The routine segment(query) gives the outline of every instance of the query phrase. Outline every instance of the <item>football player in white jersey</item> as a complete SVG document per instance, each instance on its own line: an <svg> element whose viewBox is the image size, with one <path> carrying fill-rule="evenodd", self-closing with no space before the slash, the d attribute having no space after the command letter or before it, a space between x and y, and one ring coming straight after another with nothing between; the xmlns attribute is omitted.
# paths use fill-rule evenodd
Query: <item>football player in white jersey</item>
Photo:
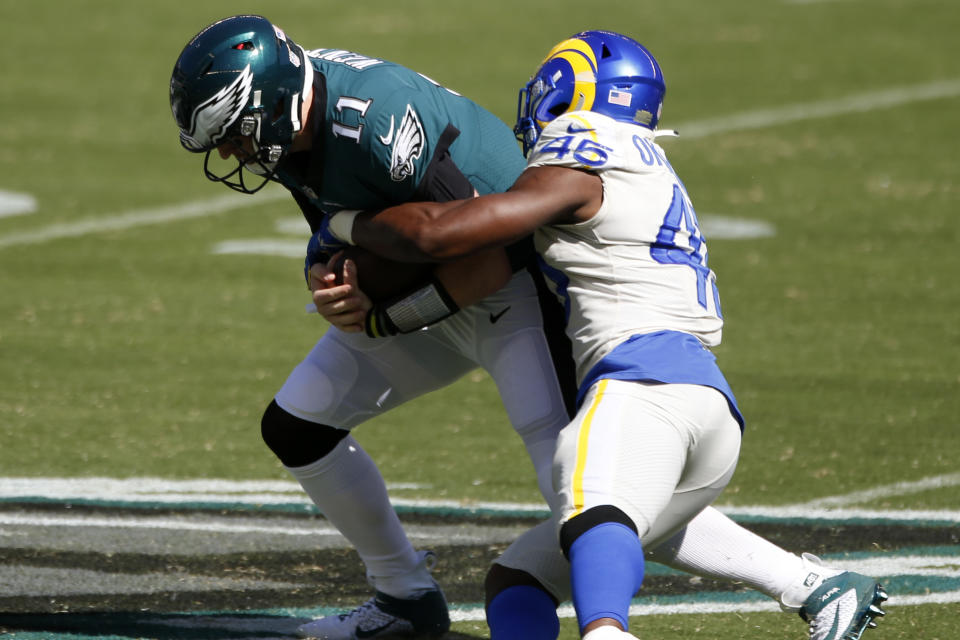
<svg viewBox="0 0 960 640"><path fill-rule="evenodd" d="M559 497L554 531L542 524L521 537L498 561L508 567L517 558L543 557L544 569L522 597L524 611L499 612L501 594L488 603L488 619L547 609L537 605L537 588L559 601L568 582L584 639L627 638L629 602L642 583L645 556L704 575L739 579L773 597L808 621L813 640L855 640L874 623L886 594L873 578L823 566L812 556L797 557L735 525L710 506L734 473L744 421L734 397L709 348L720 343L723 322L715 275L708 266L706 245L687 191L655 140L665 87L661 70L651 53L634 40L612 32L588 30L554 46L521 94L516 132L523 142L528 167L508 192L450 203L407 204L377 212L343 212L330 219L330 231L337 237L395 259L432 262L453 259L514 241L533 231L544 271L567 310L567 333L573 344L579 388L577 417L561 432L554 459L554 488ZM548 548L557 544L569 561L569 575L559 579Z"/></svg>

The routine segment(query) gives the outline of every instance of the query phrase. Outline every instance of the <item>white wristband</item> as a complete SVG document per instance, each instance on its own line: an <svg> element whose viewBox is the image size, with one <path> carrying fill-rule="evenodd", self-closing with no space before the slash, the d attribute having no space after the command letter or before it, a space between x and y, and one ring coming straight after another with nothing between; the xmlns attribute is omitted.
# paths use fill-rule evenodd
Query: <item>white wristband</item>
<svg viewBox="0 0 960 640"><path fill-rule="evenodd" d="M359 210L341 210L330 216L329 230L336 238L348 244L353 245L355 244L352 238L352 231L354 220L360 212Z"/></svg>

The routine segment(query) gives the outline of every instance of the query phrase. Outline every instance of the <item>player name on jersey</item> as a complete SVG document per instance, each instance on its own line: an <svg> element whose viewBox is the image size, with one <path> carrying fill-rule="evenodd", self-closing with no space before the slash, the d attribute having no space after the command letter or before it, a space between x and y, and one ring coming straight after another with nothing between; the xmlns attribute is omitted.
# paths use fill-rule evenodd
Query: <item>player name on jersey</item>
<svg viewBox="0 0 960 640"><path fill-rule="evenodd" d="M310 57L344 64L353 68L360 70L383 63L382 60L372 58L344 50L330 49L318 49L307 52Z"/></svg>

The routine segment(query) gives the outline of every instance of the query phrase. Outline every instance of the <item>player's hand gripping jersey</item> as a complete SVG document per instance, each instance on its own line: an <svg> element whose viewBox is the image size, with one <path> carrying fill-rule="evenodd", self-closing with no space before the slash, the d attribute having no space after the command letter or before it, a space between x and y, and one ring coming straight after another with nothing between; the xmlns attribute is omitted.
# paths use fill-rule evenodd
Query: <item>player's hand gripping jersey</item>
<svg viewBox="0 0 960 640"><path fill-rule="evenodd" d="M734 398L707 348L720 343L723 324L715 275L707 266L707 248L687 192L649 129L617 121L602 114L584 111L565 114L548 124L528 158L528 167L549 165L589 171L602 178L604 203L594 217L580 224L541 226L535 233L536 246L545 263L544 271L567 309L568 334L572 340L581 395L596 378L607 377L707 384Z"/></svg>

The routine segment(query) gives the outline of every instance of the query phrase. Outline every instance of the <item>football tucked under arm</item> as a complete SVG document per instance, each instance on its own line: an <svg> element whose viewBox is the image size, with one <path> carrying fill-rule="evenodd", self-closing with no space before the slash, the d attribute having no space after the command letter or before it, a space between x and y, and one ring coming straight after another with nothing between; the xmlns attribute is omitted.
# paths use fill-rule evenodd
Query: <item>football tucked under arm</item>
<svg viewBox="0 0 960 640"><path fill-rule="evenodd" d="M513 273L524 268L526 260L511 256L505 249L495 248L447 263L415 263L394 261L356 246L350 246L337 255L332 269L336 276L336 284L343 284L343 266L346 259L351 259L356 266L358 285L361 291L375 303L393 300L435 280L440 281L445 289L460 308L467 307L500 290L510 279ZM519 250L518 255L525 258L526 254Z"/></svg>
<svg viewBox="0 0 960 640"><path fill-rule="evenodd" d="M388 301L429 283L432 277L435 265L427 263L412 263L400 262L388 259L356 246L347 246L340 253L333 265L333 271L336 275L336 284L343 284L343 267L345 260L350 259L355 263L359 288L375 304Z"/></svg>
<svg viewBox="0 0 960 640"><path fill-rule="evenodd" d="M404 263L391 260L357 247L349 247L336 257L332 267L338 285L343 282L345 260L350 259L356 266L356 280L358 288L374 303L366 317L364 329L368 336L375 337L412 332L440 321L502 288L512 277L512 268L505 251L496 249L439 265L426 263Z"/></svg>
<svg viewBox="0 0 960 640"><path fill-rule="evenodd" d="M413 332L435 323L457 312L459 308L434 275L435 265L424 263L402 263L385 258L358 247L349 247L335 256L331 267L337 286L345 282L345 264L348 259L354 263L354 285L374 303L364 316L362 329L370 337L384 337Z"/></svg>

